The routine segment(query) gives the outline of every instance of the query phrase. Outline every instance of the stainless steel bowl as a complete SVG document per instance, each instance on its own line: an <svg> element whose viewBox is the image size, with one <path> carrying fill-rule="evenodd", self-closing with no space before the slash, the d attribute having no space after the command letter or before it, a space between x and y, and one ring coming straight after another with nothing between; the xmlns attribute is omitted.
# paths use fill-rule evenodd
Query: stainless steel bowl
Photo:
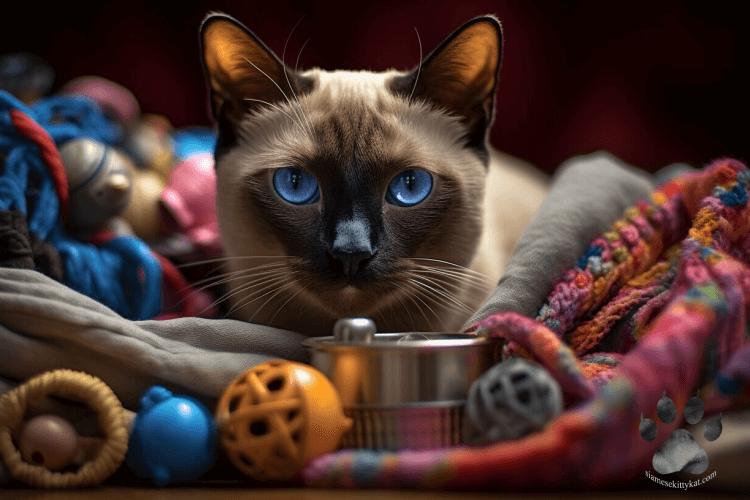
<svg viewBox="0 0 750 500"><path fill-rule="evenodd" d="M336 325L333 336L307 339L303 344L311 350L311 364L331 380L341 396L345 413L354 420L353 429L343 438L343 446L376 449L428 449L462 444L461 429L464 404L472 382L499 360L502 341L468 334L450 333L375 333L374 323L369 319L341 319Z"/></svg>

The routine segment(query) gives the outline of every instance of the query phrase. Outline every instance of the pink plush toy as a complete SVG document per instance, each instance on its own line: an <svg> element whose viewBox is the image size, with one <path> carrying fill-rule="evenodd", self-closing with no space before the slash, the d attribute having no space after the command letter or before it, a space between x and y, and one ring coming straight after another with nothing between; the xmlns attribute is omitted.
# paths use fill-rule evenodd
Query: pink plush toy
<svg viewBox="0 0 750 500"><path fill-rule="evenodd" d="M105 78L97 76L83 76L74 79L65 84L59 91L64 94L85 96L93 100L108 114L127 128L134 124L140 115L140 106L133 93L121 85Z"/></svg>
<svg viewBox="0 0 750 500"><path fill-rule="evenodd" d="M215 207L216 187L216 180L213 154L207 153L190 157L175 165L171 171L166 186L161 193L161 203L172 222L170 232L184 234L194 248L207 258L221 256L221 241Z"/></svg>

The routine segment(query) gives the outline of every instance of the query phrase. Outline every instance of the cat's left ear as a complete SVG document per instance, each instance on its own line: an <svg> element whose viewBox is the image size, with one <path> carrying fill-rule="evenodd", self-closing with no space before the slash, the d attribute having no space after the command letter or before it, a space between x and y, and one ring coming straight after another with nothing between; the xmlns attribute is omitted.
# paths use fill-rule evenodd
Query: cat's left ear
<svg viewBox="0 0 750 500"><path fill-rule="evenodd" d="M397 93L407 98L421 98L434 103L460 117L469 130L468 138L470 146L485 148L486 136L494 116L494 95L501 63L502 47L502 30L499 22L495 17L487 15L475 18L467 22L455 31L423 61L421 65L405 76L394 79L390 87Z"/></svg>

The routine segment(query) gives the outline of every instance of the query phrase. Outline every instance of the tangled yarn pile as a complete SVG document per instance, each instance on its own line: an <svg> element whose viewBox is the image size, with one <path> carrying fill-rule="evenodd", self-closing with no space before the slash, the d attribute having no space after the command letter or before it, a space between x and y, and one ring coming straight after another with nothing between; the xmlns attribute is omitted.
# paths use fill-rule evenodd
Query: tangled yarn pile
<svg viewBox="0 0 750 500"><path fill-rule="evenodd" d="M2 164L0 179L0 255L4 265L37 269L107 306L127 318L136 320L152 318L160 312L162 272L159 260L145 243L137 238L111 235L96 245L76 240L67 234L64 223L68 207L68 185L58 149L67 140L86 137L111 145L119 141L122 135L121 128L108 120L94 102L86 98L73 96L58 96L42 100L30 108L8 93L0 91L0 157Z"/></svg>

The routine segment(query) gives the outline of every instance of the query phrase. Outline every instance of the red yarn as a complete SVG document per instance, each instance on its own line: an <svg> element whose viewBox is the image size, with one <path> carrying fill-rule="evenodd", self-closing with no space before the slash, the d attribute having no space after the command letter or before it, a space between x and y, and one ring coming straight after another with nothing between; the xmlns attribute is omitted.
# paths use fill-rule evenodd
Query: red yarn
<svg viewBox="0 0 750 500"><path fill-rule="evenodd" d="M179 270L171 261L155 251L151 251L161 265L163 276L166 282L170 284L183 302L183 309L180 316L197 316L198 312L195 303L191 298L191 293L192 287L190 283L182 274ZM158 317L154 319L167 319Z"/></svg>
<svg viewBox="0 0 750 500"><path fill-rule="evenodd" d="M53 140L50 136L42 127L26 114L21 111L12 108L9 113L14 126L22 135L37 145L42 159L44 163L51 175L58 195L61 215L64 217L68 214L68 186L67 177L60 156L59 152Z"/></svg>

